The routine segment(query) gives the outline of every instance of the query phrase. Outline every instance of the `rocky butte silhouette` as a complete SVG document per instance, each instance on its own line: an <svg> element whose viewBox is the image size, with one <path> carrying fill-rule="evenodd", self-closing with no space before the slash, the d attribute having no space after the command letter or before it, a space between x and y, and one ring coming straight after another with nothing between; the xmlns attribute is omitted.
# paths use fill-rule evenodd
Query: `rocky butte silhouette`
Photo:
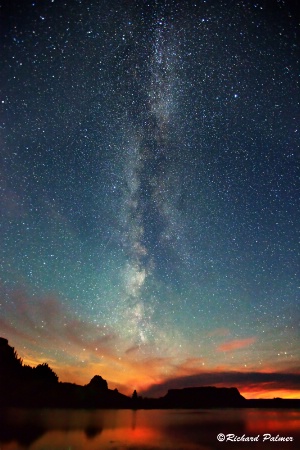
<svg viewBox="0 0 300 450"><path fill-rule="evenodd" d="M59 382L57 374L46 363L40 364L33 368L24 364L13 347L9 345L7 339L0 337L0 407L9 407L86 408L139 409L203 408L242 408L247 407L300 408L300 400L285 400L281 399L265 400L246 400L239 392L237 388L214 387L210 386L179 389L171 389L163 398L141 398L135 390L131 398L120 393L116 390L109 390L106 380L96 374L87 385L81 386L73 383Z"/></svg>
<svg viewBox="0 0 300 450"><path fill-rule="evenodd" d="M239 392L237 388L220 388L208 386L206 387L196 387L180 389L170 389L164 399L166 403L173 408L183 407L184 408L197 408L200 403L204 407L220 407L222 406L227 407L228 405L236 407L243 407L246 400Z"/></svg>

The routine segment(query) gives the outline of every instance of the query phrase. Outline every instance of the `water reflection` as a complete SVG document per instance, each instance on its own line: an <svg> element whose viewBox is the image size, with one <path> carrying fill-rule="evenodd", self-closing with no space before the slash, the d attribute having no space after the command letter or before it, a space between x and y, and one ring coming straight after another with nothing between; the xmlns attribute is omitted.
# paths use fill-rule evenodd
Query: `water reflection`
<svg viewBox="0 0 300 450"><path fill-rule="evenodd" d="M300 436L300 411L278 410L257 410L253 409L233 410L140 410L136 411L126 410L98 410L94 411L78 410L30 410L11 409L0 412L0 450L78 450L82 449L91 450L107 449L114 450L121 449L148 450L158 449L162 450L177 449L187 450L191 449L206 450L227 448L232 445L236 449L245 449L245 442L226 443L217 441L217 433L253 436L260 435L259 443L246 443L247 448L289 448L299 448ZM273 436L292 436L295 441L282 443L268 442L262 442L263 433L269 433Z"/></svg>

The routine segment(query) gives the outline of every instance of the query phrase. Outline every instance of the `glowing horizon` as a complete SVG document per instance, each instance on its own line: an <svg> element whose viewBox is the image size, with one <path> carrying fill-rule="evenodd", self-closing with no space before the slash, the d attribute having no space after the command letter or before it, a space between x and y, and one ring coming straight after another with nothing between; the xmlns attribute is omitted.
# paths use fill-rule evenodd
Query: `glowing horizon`
<svg viewBox="0 0 300 450"><path fill-rule="evenodd" d="M28 364L47 362L62 380L87 383L95 373L102 376L114 387L153 393L186 383L232 384L248 395L300 394L296 377L300 373L298 224L299 218L297 179L299 133L297 36L298 22L286 2L260 6L250 2L230 2L226 7L213 1L100 2L91 0L88 6L77 0L70 8L63 2L17 2L2 13L8 23L3 29L3 58L1 106L4 112L0 129L1 159L1 233L3 240L0 251L0 331Z"/></svg>
<svg viewBox="0 0 300 450"><path fill-rule="evenodd" d="M130 360L120 361L116 372L116 365L111 367L107 364L91 363L84 365L64 365L63 360L59 365L53 360L47 359L47 353L43 356L36 357L33 353L30 357L26 357L26 350L21 354L16 347L15 349L25 365L34 366L47 362L58 376L60 382L68 382L83 385L88 384L94 375L100 375L107 380L109 389L117 389L125 395L131 396L133 390L137 390L139 394L149 397L157 397L165 395L169 389L180 389L186 387L211 386L222 387L236 387L246 399L268 399L275 398L300 399L299 372L288 373L283 371L279 373L266 371L256 372L239 371L224 367L207 371L194 369L189 360L174 369L174 361L170 360L168 363L173 366L173 373L171 370L166 378L162 373L161 368L163 367L162 360L158 361L149 359L140 363ZM150 368L154 369L152 374ZM288 389L288 385L293 388Z"/></svg>

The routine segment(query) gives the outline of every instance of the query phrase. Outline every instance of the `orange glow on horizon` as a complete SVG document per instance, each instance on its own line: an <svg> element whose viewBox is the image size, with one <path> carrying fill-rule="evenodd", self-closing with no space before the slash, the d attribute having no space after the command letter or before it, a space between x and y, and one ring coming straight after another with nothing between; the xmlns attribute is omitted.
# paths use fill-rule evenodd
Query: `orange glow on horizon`
<svg viewBox="0 0 300 450"><path fill-rule="evenodd" d="M290 390L286 389L270 390L264 389L264 390L257 388L257 390L249 390L247 388L243 389L239 389L240 392L242 396L243 396L247 399L271 399L275 398L290 399L300 399L300 391L298 390Z"/></svg>
<svg viewBox="0 0 300 450"><path fill-rule="evenodd" d="M151 371L151 367L139 365L135 366L128 364L123 371L116 371L106 366L100 367L96 364L92 364L88 368L60 367L52 367L59 377L59 381L75 383L81 385L88 384L94 375L101 375L108 383L108 388L112 390L116 388L124 395L131 396L135 389L138 393L145 391L154 384L164 383L165 379L157 374L155 367L153 367L154 377ZM290 399L300 399L300 390L294 389L288 389L279 387L274 389L274 383L268 390L268 385L262 382L262 387L258 384L254 386L242 386L237 383L234 386L237 387L241 395L247 399L271 399L275 398ZM232 387L232 385L216 383L211 383L217 387ZM161 396L167 394L168 388L163 389ZM179 386L177 388L188 387L188 386Z"/></svg>
<svg viewBox="0 0 300 450"><path fill-rule="evenodd" d="M82 386L88 384L94 375L100 375L107 381L109 390L117 389L124 395L131 396L135 389L138 393L144 392L156 384L160 392L149 397L165 396L169 388L178 388L189 387L189 381L183 386L181 378L197 375L206 372L199 372L199 366L202 360L198 358L190 358L175 366L172 358L147 358L140 360L128 357L120 359L113 355L106 354L105 359L99 362L87 352L82 352L83 357L87 357L85 362L80 360L76 365L72 360L58 360L46 353L39 353L29 349L18 351L20 347L16 345L19 357L23 359L23 364L33 367L46 362L58 376L60 382L74 383ZM300 399L300 390L295 386L275 382L258 382L247 385L243 382L225 383L220 381L209 384L218 387L237 387L241 395L248 399L271 399L275 398L290 399ZM229 373L229 368L225 366L219 366L208 372L212 374ZM75 350L72 346L70 356L75 355ZM265 370L260 373L272 373L272 370ZM168 380L173 383L168 388ZM205 385L199 382L198 386Z"/></svg>

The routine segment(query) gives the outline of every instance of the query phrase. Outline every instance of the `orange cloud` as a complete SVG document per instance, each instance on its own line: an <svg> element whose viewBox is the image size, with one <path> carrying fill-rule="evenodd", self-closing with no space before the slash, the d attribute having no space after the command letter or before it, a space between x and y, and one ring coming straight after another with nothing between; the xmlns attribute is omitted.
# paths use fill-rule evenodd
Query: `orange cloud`
<svg viewBox="0 0 300 450"><path fill-rule="evenodd" d="M203 358L186 358L185 360L178 364L172 364L173 372L172 370L173 375L177 377L189 375L194 373L197 372L202 369L202 368L205 363L205 359Z"/></svg>
<svg viewBox="0 0 300 450"><path fill-rule="evenodd" d="M236 350L252 345L256 340L255 336L250 338L247 338L239 340L234 340L228 341L220 345L219 346L217 349L219 351L223 351L227 352L228 351L232 351Z"/></svg>

